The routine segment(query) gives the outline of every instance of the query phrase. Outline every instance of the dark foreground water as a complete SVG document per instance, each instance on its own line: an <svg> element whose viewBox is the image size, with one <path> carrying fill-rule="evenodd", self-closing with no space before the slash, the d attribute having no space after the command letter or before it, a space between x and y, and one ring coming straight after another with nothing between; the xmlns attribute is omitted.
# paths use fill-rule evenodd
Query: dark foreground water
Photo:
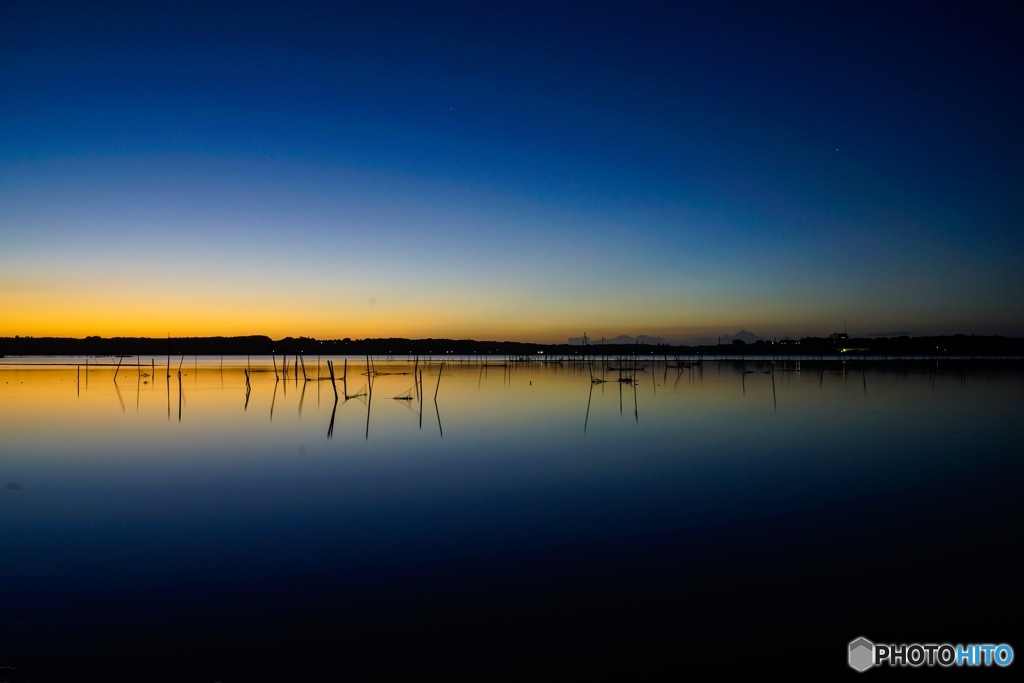
<svg viewBox="0 0 1024 683"><path fill-rule="evenodd" d="M0 667L0 680L284 680L384 678L399 670L487 680L495 678L652 680L709 671L820 677L859 675L846 665L846 644L860 635L876 642L1009 643L1019 658L1001 679L1024 665L1020 548L1024 515L1024 372L1007 367L721 363L677 367L651 362L635 374L606 370L558 364L423 364L421 385L411 363L376 361L372 384L363 361L350 360L337 400L324 362L277 381L268 361L174 360L124 359L115 383L113 359L73 359L70 365L0 365Z"/></svg>

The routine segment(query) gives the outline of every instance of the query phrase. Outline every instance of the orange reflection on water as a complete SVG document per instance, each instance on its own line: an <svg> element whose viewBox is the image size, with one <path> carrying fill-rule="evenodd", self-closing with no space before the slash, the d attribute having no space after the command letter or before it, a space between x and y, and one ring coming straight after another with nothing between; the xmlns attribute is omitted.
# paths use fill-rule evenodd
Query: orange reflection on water
<svg viewBox="0 0 1024 683"><path fill-rule="evenodd" d="M0 417L6 459L33 452L72 457L85 451L101 457L134 456L171 445L185 456L241 456L239 443L279 443L297 451L314 448L362 450L368 441L397 453L438 443L473 443L482 456L511 444L570 443L580 449L605 438L627 449L635 434L677 446L681 452L717 451L735 442L785 450L787 443L821 444L839 433L856 440L858 434L927 429L929 424L988 424L993 418L993 403L1020 390L1020 373L958 375L954 373L844 365L744 362L677 363L651 360L583 363L516 362L506 359L392 360L335 359L333 384L326 359L169 358L79 359L27 364L7 360L0 367Z"/></svg>

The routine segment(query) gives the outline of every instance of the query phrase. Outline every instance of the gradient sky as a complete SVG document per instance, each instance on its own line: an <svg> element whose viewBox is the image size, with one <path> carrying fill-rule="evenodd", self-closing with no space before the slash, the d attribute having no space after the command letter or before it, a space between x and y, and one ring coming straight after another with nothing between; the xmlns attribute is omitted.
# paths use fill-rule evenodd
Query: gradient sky
<svg viewBox="0 0 1024 683"><path fill-rule="evenodd" d="M1024 56L1021 3L484 3L111 3L13 0L0 6L0 336L166 336L259 334L321 337L444 337L555 342L578 336L655 335L676 343L748 329L764 337L826 335L847 325L851 334L1024 334Z"/></svg>

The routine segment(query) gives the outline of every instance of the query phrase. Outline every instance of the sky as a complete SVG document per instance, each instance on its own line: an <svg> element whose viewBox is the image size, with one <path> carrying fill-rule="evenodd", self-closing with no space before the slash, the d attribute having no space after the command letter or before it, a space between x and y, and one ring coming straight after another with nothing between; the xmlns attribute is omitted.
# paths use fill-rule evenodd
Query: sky
<svg viewBox="0 0 1024 683"><path fill-rule="evenodd" d="M826 335L846 328L851 335L1024 334L1024 52L1020 3L490 2L90 3L12 0L0 6L0 336L179 336L444 337L553 343L576 337L655 336L679 344L749 330L767 339Z"/></svg>

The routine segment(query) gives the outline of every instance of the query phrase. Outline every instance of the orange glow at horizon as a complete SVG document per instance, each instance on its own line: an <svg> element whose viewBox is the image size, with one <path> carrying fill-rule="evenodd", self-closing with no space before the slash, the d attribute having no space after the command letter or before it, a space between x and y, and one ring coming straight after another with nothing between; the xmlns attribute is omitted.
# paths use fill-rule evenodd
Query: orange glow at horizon
<svg viewBox="0 0 1024 683"><path fill-rule="evenodd" d="M538 310L534 315L523 312L516 316L496 314L482 315L476 310L455 311L450 309L422 310L404 306L392 311L377 310L373 305L365 305L361 311L346 312L341 306L327 312L309 304L268 307L240 302L233 306L212 305L208 307L128 300L70 301L59 307L52 302L33 297L25 297L5 305L6 313L0 324L0 336L69 337L196 337L265 335L275 339L304 336L320 339L363 338L440 338L547 343L565 343L569 337L580 337L586 332L591 339L611 338L621 334L671 337L680 334L727 334L730 327L681 326L653 318L645 324L642 320L615 321L579 314L559 316L549 311Z"/></svg>
<svg viewBox="0 0 1024 683"><path fill-rule="evenodd" d="M360 279L356 285L326 273L323 281L308 275L295 279L267 277L264 283L229 267L176 281L157 271L146 277L142 271L76 272L70 267L41 285L29 287L10 278L0 284L0 337L194 337L266 335L272 338L309 337L320 339L408 338L412 339L441 338L562 344L585 333L594 341L622 335L660 337L673 344L731 335L744 328L764 338L827 335L841 328L830 310L785 311L778 302L732 296L681 295L671 292L639 298L620 293L583 296L559 290L527 289L527 285L503 288L444 285L417 286L399 276L383 281ZM876 316L877 329L902 329L900 320Z"/></svg>

